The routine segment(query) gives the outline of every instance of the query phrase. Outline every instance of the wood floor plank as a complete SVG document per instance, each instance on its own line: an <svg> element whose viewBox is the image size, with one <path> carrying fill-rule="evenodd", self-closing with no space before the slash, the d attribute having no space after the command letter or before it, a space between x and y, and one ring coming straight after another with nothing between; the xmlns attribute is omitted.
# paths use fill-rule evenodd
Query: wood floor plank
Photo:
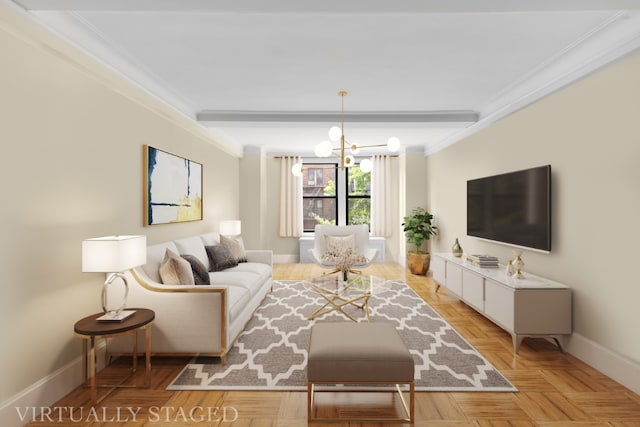
<svg viewBox="0 0 640 427"><path fill-rule="evenodd" d="M393 263L371 264L364 272L391 279L405 281L489 361L519 389L518 393L454 392L416 392L416 427L446 427L640 427L640 397L624 387L543 339L525 339L518 354L514 355L510 335L492 323L442 288L436 292L436 284L428 277L411 275L400 265ZM187 420L186 424L178 410L187 415L195 408L228 408L228 417L238 412L232 426L281 427L307 426L307 392L265 391L167 391L166 387L189 361L191 357L153 357L152 362L152 383L150 389L120 389L113 392L95 407L91 405L89 389L78 387L52 406L88 410L105 411L105 417L112 417L129 406L140 410L138 418L120 423L116 419L73 422L68 417L51 421L44 419L26 425L30 427L136 427L229 426L231 422ZM337 395L337 400L324 409L328 413L348 414L352 415L372 409L372 405L382 412L391 410L388 400L349 400L355 397ZM275 264L273 274L275 280L299 280L321 274L324 270L314 264ZM131 360L117 359L98 375L102 381L127 373ZM407 424L399 423L334 422L328 423L312 423L314 427L402 426ZM141 379L139 371L135 379Z"/></svg>

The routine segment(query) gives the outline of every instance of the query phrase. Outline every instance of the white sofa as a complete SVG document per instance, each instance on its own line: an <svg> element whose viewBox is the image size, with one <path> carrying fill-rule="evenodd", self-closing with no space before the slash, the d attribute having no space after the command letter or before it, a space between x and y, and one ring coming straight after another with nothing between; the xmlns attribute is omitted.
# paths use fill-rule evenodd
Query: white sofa
<svg viewBox="0 0 640 427"><path fill-rule="evenodd" d="M273 253L269 250L246 250L247 261L222 271L209 272L211 285L162 285L159 270L167 249L179 254L196 256L208 269L211 263L204 246L218 245L221 237L215 232L148 246L147 251L147 264L126 272L130 288L126 306L154 309L156 316L152 327L151 342L152 354L170 354L174 355L195 354L221 357L224 363L227 352L271 287ZM133 347L130 337L119 337L108 341L107 350L110 356L131 352ZM138 342L139 351L143 351L144 343Z"/></svg>

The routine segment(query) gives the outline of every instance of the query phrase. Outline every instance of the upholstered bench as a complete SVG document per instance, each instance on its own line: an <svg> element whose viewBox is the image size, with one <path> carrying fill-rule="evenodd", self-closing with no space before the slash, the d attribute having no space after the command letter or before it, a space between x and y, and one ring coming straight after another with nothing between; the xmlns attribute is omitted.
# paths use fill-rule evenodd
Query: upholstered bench
<svg viewBox="0 0 640 427"><path fill-rule="evenodd" d="M308 394L308 421L322 420L327 421L345 421L345 418L334 419L316 418L314 396L316 385L336 384L361 385L383 385L393 384L398 392L407 417L381 418L357 417L356 421L376 421L389 420L414 422L414 362L410 353L396 330L390 323L366 323L338 322L336 323L318 323L312 326L310 339L307 368ZM410 397L408 406L403 394L402 386L409 388Z"/></svg>

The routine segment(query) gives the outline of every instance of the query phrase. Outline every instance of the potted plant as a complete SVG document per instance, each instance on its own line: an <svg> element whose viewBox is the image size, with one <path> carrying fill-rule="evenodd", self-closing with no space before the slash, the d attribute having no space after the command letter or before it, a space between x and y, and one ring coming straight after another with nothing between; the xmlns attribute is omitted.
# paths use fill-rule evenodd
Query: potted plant
<svg viewBox="0 0 640 427"><path fill-rule="evenodd" d="M429 269L430 261L430 253L421 250L421 246L425 240L429 240L431 236L437 235L438 228L433 223L433 215L421 207L417 207L412 211L411 215L404 217L402 225L406 236L407 242L416 246L416 250L407 251L407 264L412 274L421 275L426 275Z"/></svg>

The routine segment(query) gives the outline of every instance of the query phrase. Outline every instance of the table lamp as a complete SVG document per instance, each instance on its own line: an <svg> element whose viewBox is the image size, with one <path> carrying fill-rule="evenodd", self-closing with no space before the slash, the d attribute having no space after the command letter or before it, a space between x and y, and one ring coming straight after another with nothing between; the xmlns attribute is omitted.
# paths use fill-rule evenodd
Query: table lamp
<svg viewBox="0 0 640 427"><path fill-rule="evenodd" d="M228 236L232 237L233 236L239 236L241 233L241 220L225 220L220 223L219 227L219 231L220 235Z"/></svg>
<svg viewBox="0 0 640 427"><path fill-rule="evenodd" d="M122 311L125 306L128 293L128 284L124 272L129 269L142 265L146 263L146 236L138 235L121 236L117 235L86 239L82 243L82 272L96 272L109 273L102 290L102 307L105 315L97 320L122 320L134 313L136 311ZM107 300L107 289L117 278L121 279L124 285L124 294L121 302L117 306L109 307Z"/></svg>

